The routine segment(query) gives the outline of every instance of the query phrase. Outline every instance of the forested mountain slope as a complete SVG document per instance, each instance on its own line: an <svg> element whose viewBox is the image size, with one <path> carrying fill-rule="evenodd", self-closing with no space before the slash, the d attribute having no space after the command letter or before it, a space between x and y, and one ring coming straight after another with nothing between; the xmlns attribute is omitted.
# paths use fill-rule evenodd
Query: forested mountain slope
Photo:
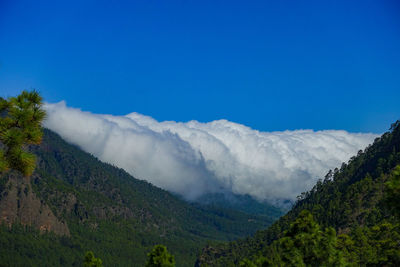
<svg viewBox="0 0 400 267"><path fill-rule="evenodd" d="M0 209L2 225L0 231L0 263L6 266L81 266L85 251L92 250L103 262L105 266L144 266L146 255L154 245L160 243L166 245L176 258L177 266L192 266L199 251L208 241L229 240L254 233L255 230L264 228L272 222L273 218L266 216L249 215L238 211L207 207L188 203L173 195L146 182L134 178L121 169L101 162L94 157L65 142L57 134L45 129L42 145L29 148L37 157L37 167L34 174L28 179L13 171L7 173L0 178Z"/></svg>
<svg viewBox="0 0 400 267"><path fill-rule="evenodd" d="M241 264L245 266L318 266L318 254L332 249L332 253L326 256L324 266L376 266L400 264L400 231L399 220L391 207L387 202L387 180L400 179L400 166L395 169L400 163L400 125L399 121L392 125L390 131L382 135L363 151L359 151L358 155L351 158L347 164L342 164L341 168L331 171L308 192L302 194L292 209L266 230L257 232L254 236L241 240L218 245L210 245L204 249L196 264L200 266L237 266ZM314 239L312 246L316 246L317 235L326 248L306 247L307 252L294 249L298 240L297 246L307 246L307 236ZM314 253L314 258L306 258L306 253Z"/></svg>

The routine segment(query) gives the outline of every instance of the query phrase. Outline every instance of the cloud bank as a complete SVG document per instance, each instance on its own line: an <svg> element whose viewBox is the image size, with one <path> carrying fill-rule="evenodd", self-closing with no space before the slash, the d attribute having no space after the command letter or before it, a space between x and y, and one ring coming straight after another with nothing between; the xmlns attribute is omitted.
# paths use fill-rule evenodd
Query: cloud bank
<svg viewBox="0 0 400 267"><path fill-rule="evenodd" d="M318 178L322 178L329 169L335 168L372 142L378 135L366 133L352 133L336 130L315 131L311 130L303 130L276 132L261 132L242 125L225 120L219 120L206 123L191 121L184 123L171 121L159 122L150 117L135 113L119 116L95 114L68 107L63 101L55 104L46 104L47 118L43 125L54 131L69 142L78 146L102 160L124 169L135 177L148 181L155 185L193 200L205 193L226 191L238 194L248 194L259 200L275 201L285 199L293 199L302 192L310 189Z"/></svg>

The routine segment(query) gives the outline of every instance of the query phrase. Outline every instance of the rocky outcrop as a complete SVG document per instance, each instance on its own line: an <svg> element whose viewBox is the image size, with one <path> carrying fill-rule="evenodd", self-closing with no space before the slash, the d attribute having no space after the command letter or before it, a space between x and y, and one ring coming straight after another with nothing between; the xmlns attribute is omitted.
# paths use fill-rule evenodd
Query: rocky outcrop
<svg viewBox="0 0 400 267"><path fill-rule="evenodd" d="M45 203L38 198L33 191L30 182L30 178L19 175L15 172L10 172L6 176L0 177L0 179L8 179L8 180L0 193L0 223L4 223L11 226L14 223L20 223L23 225L31 226L38 229L42 232L53 232L56 234L69 236L70 234L67 223L58 219L46 203Z"/></svg>

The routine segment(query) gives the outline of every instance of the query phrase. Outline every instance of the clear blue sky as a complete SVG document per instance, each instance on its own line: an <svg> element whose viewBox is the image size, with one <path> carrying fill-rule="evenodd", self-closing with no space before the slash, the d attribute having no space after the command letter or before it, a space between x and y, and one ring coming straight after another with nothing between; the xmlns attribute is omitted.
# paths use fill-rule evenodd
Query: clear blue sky
<svg viewBox="0 0 400 267"><path fill-rule="evenodd" d="M68 105L97 113L124 114L135 111L162 120L185 121L195 119L203 122L223 118L265 131L306 128L380 132L387 130L391 122L400 118L400 1L371 1L167 1L36 1L0 0L0 96L16 95L23 89L37 88L49 103L66 99Z"/></svg>

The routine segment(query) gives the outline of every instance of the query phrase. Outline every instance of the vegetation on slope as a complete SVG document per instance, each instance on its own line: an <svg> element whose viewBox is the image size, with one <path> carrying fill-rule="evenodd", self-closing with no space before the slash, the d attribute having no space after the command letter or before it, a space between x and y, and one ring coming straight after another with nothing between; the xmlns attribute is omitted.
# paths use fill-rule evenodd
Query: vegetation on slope
<svg viewBox="0 0 400 267"><path fill-rule="evenodd" d="M291 211L266 230L256 233L253 237L225 244L207 246L198 260L197 265L209 266L236 266L241 263L256 266L262 264L267 267L269 263L276 266L318 266L317 261L306 261L307 255L303 251L291 256L287 253L295 251L293 245L298 239L296 235L290 234L294 226L302 217L304 210L310 211L319 228L326 229L336 241L330 244L336 250L340 251L336 259L344 258L339 265L374 266L400 264L400 228L395 211L398 204L399 180L398 176L400 160L400 121L392 125L391 129L363 151L359 151L358 155L351 158L348 164L342 164L341 168L331 171L308 192L302 194ZM305 231L297 234L304 235L313 234ZM310 246L303 244L305 249L314 250ZM326 236L321 232L321 238L327 240ZM289 259L295 260L296 264L292 263ZM332 229L336 232L333 236Z"/></svg>

